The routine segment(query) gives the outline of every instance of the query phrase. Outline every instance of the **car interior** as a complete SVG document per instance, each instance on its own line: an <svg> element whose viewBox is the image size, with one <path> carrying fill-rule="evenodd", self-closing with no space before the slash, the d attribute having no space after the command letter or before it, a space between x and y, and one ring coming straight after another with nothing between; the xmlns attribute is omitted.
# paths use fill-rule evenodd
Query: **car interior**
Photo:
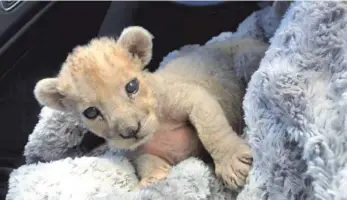
<svg viewBox="0 0 347 200"><path fill-rule="evenodd" d="M56 75L69 52L76 46L85 44L92 38L102 36L116 37L126 27L132 25L142 26L149 30L154 36L154 47L153 58L147 69L154 71L164 56L173 50L187 44L203 44L212 37L226 31L235 31L239 23L253 12L259 9L258 2L219 1L206 5L182 3L172 1L153 2L117 1L110 2L102 1L87 2L47 1L0 1L0 107L1 113L0 118L2 126L0 145L0 199L4 199L7 192L7 182L11 171L24 163L23 150L30 134L38 121L38 115L41 108L33 96L33 88L37 81L45 77ZM90 134L81 145L85 148L93 148L102 143L102 139Z"/></svg>

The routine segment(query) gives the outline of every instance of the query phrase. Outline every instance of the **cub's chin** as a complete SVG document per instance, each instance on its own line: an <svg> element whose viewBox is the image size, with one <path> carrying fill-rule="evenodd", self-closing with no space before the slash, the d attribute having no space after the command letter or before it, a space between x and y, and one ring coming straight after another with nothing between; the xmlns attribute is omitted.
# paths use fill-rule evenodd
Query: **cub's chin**
<svg viewBox="0 0 347 200"><path fill-rule="evenodd" d="M107 140L109 144L110 145L116 148L121 149L133 150L137 148L145 143L151 139L154 134L158 129L159 125L159 122L157 117L154 113L150 113L144 120L141 120L141 127L137 134L137 136L133 138L123 138L118 135L116 137L108 139Z"/></svg>
<svg viewBox="0 0 347 200"><path fill-rule="evenodd" d="M146 135L141 137L122 139L124 138L116 138L108 139L106 140L110 146L111 146L118 149L130 150L134 150L145 143L152 138L153 134L154 133L148 133L144 134L141 130L139 133L139 135Z"/></svg>

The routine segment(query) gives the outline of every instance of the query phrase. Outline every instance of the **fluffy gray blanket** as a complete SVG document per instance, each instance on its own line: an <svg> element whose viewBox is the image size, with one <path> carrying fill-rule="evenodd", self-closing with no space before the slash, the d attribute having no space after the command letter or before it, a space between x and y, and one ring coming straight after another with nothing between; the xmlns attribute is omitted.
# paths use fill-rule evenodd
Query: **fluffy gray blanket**
<svg viewBox="0 0 347 200"><path fill-rule="evenodd" d="M249 129L248 134L249 140L254 152L254 166L248 184L237 198L241 200L258 199L289 200L313 199L322 200L338 200L347 199L347 120L346 116L347 100L347 3L340 1L333 2L329 1L306 2L296 2L287 13L275 35L271 40L271 44L258 70L253 75L244 101L245 119Z"/></svg>
<svg viewBox="0 0 347 200"><path fill-rule="evenodd" d="M86 154L83 150L73 148L82 141L84 129L71 116L43 107L38 123L30 137L24 153L29 163L12 172L9 182L8 200L55 199L189 199L197 200L204 199L227 199L250 200L267 199L278 200L291 199L296 200L305 199L338 200L347 199L347 165L347 149L346 116L343 111L347 109L347 53L347 4L343 2L329 2L294 2L279 26L281 13L281 7L267 7L254 13L241 23L236 33L230 34L225 33L214 39L223 39L223 37L242 37L246 35L265 40L271 38L271 45L259 68L252 76L244 102L245 118L248 128L246 136L254 152L254 166L249 177L249 182L236 198L230 191L225 190L215 178L210 168L197 159L191 158L174 167L167 180L148 188L132 192L126 192L138 181L129 162L116 151L104 146ZM255 69L242 69L242 63L246 61L241 59L237 74L247 79ZM180 51L175 51L165 59L178 55Z"/></svg>

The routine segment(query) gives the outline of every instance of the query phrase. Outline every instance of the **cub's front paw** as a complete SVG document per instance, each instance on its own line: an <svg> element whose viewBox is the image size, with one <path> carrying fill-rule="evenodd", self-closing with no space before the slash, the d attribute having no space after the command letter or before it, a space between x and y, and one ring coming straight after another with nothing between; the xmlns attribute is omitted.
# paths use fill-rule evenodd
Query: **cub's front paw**
<svg viewBox="0 0 347 200"><path fill-rule="evenodd" d="M246 143L242 143L235 146L225 154L219 160L215 160L215 171L218 178L221 179L226 186L231 189L238 189L245 185L247 177L252 166L253 159L251 153L250 147Z"/></svg>

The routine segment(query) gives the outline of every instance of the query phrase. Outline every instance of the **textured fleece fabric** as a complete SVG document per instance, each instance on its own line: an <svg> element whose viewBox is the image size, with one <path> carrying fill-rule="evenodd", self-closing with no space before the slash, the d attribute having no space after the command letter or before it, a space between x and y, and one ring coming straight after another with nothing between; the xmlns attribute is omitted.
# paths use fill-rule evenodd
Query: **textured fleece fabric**
<svg viewBox="0 0 347 200"><path fill-rule="evenodd" d="M346 97L347 81L347 4L341 1L332 2L326 1L307 1L303 2L295 2L286 14L280 26L271 40L271 44L259 68L253 75L244 101L245 119L249 130L247 134L254 153L254 167L250 175L249 182L237 198L240 200L258 199L281 200L299 200L303 199L332 200L338 200L347 199L347 144L346 115L347 101Z"/></svg>

